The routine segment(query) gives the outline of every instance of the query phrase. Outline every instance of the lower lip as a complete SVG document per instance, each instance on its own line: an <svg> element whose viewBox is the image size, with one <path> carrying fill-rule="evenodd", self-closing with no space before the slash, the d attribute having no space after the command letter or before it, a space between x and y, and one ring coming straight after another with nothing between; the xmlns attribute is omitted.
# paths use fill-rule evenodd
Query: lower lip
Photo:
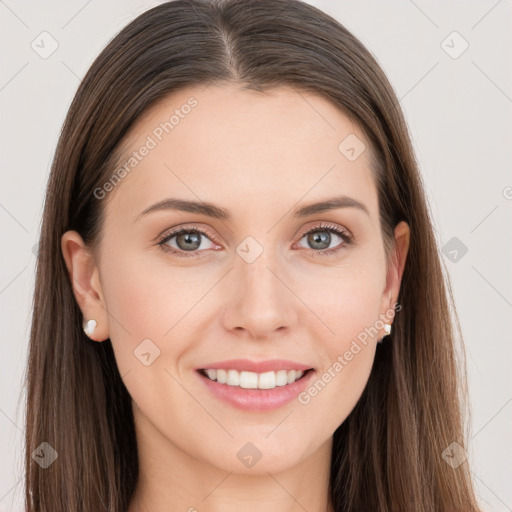
<svg viewBox="0 0 512 512"><path fill-rule="evenodd" d="M314 373L314 370L309 370L303 377L293 383L282 386L278 386L272 389L246 389L236 386L231 386L214 381L203 375L198 371L196 372L211 392L219 399L239 409L251 411L267 411L276 409L281 407L292 401L295 397L307 387Z"/></svg>

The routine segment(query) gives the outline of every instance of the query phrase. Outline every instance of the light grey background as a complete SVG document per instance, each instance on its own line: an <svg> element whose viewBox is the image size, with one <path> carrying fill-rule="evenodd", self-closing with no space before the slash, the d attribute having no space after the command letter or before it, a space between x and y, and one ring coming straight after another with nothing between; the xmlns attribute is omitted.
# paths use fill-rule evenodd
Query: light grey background
<svg viewBox="0 0 512 512"><path fill-rule="evenodd" d="M453 246L447 246L445 261L452 280L467 351L473 429L468 454L483 510L497 512L512 510L512 441L511 331L512 285L510 266L512 259L511 229L512 189L511 163L512 107L512 1L504 0L436 2L432 0L358 1L316 1L308 2L331 14L362 40L378 60L396 90L410 128L434 218L440 246L457 243L467 246L466 255L456 248L458 260L454 262ZM29 333L35 262L34 247L37 241L49 168L65 113L81 79L97 54L116 33L134 17L158 3L140 0L88 1L0 1L0 102L2 113L0 124L1 164L0 219L2 258L0 266L1 338L0 359L0 512L22 510L23 399L22 389ZM44 30L59 43L56 51L45 60L30 46L39 44ZM470 45L459 57L465 41Z"/></svg>

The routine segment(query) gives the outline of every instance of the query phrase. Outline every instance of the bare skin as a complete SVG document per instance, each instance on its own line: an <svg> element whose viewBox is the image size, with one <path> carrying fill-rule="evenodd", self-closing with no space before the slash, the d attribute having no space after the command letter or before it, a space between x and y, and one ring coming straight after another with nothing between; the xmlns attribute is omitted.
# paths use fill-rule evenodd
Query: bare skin
<svg viewBox="0 0 512 512"><path fill-rule="evenodd" d="M284 87L265 94L224 85L183 89L165 98L141 117L127 140L126 155L138 150L152 137L157 145L105 196L105 221L98 251L90 250L77 232L69 231L62 236L62 250L85 321L94 318L98 324L91 338L99 342L110 337L121 375L132 398L140 464L140 477L129 512L208 511L288 512L332 510L328 488L333 433L354 408L368 381L378 340L386 334L378 318L392 323L389 313L397 301L409 244L409 227L403 222L396 227L394 257L387 266L378 214L377 190L369 166L369 143L362 132L326 99ZM241 410L219 400L207 388L195 369L208 363L233 358L260 360L283 358L314 367L314 382L331 369L330 381L306 403L295 399L276 410L260 412ZM213 218L200 213L161 209L139 216L148 207L168 197L212 203L230 212L231 219ZM349 206L294 218L293 210L342 194L365 204L367 211ZM332 365L351 349L359 333L376 324L381 327L338 372ZM157 141L155 129L193 96L197 104ZM202 231L193 250L178 235L159 246L160 238L181 225ZM349 134L354 134L367 148L353 162L337 148ZM147 367L133 353L146 338L161 352ZM236 250L247 237L252 237L263 251L249 264ZM238 451L250 441L262 456L251 468L240 461ZM307 232L314 230L325 238L325 249ZM324 225L350 233L352 244Z"/></svg>

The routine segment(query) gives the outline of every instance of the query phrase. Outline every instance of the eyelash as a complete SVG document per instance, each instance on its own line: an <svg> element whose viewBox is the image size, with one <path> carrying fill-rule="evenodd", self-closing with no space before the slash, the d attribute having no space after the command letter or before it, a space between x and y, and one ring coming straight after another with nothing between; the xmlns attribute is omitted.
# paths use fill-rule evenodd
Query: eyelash
<svg viewBox="0 0 512 512"><path fill-rule="evenodd" d="M303 233L299 239L299 241L307 235L311 233L326 231L332 232L343 238L343 244L331 249L318 250L310 249L314 256L328 256L341 250L353 244L353 236L346 231L336 226L323 223ZM163 251L168 252L177 256L186 258L195 256L199 251L190 251L190 254L186 254L187 251L179 250L179 251L166 245L168 241L177 236L184 233L193 233L202 235L216 242L215 237L207 231L205 231L195 228L184 226L161 236L158 241L158 245L162 248Z"/></svg>

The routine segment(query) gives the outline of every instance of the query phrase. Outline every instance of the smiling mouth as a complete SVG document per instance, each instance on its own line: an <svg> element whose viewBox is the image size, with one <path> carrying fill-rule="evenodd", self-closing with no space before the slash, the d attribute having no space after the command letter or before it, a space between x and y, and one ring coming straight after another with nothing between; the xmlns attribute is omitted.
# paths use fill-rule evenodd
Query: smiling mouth
<svg viewBox="0 0 512 512"><path fill-rule="evenodd" d="M272 389L289 385L301 379L313 369L309 369L304 371L296 370L286 370L270 371L259 373L247 371L240 371L233 369L199 369L199 373L210 380L228 386L246 389Z"/></svg>

